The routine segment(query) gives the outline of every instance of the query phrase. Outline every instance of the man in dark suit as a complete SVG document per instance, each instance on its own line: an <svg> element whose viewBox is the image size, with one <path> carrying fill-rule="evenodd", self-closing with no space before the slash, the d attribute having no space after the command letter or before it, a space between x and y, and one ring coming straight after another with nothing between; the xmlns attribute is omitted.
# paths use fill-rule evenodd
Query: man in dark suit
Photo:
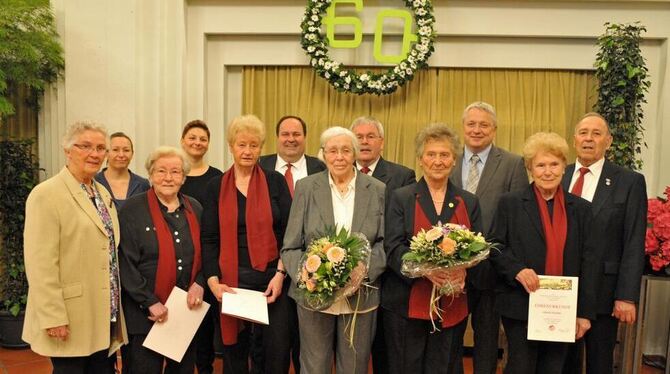
<svg viewBox="0 0 670 374"><path fill-rule="evenodd" d="M457 163L450 177L451 182L457 186L477 195L480 204L484 235L490 234L493 217L500 197L504 193L521 190L528 186L528 177L522 158L493 145L497 127L497 123L495 110L490 104L483 102L474 102L465 108L462 118L465 145L462 159ZM474 349L473 353L474 373L481 374L495 373L497 365L498 337L500 316L494 311L496 275L487 259L468 273L468 298L472 326L474 333Z"/></svg>
<svg viewBox="0 0 670 374"><path fill-rule="evenodd" d="M305 139L307 132L307 126L302 118L295 116L289 115L281 118L276 125L277 147L277 153L259 157L259 163L264 169L277 171L284 175L289 183L289 188L292 194L297 181L309 175L325 170L325 165L317 158L305 155Z"/></svg>
<svg viewBox="0 0 670 374"><path fill-rule="evenodd" d="M357 137L360 149L357 156L356 168L365 174L370 175L386 184L386 205L388 205L392 191L396 189L416 182L415 171L402 165L385 160L381 156L384 144L384 128L380 121L372 117L363 116L355 119L349 128ZM382 311L380 307L377 318L377 331L373 343L372 351L373 371L377 373L388 373L388 360L386 354Z"/></svg>
<svg viewBox="0 0 670 374"><path fill-rule="evenodd" d="M317 158L305 155L305 139L307 132L306 122L298 116L287 115L279 119L276 126L277 146L277 153L261 156L258 162L261 167L268 170L275 170L284 175L292 195L297 181L309 175L325 170L325 164ZM300 351L298 325L295 302L291 298L289 304L291 309L289 313L290 319L287 323L291 324L291 348L293 365L296 373L300 373L299 353ZM252 352L253 367L264 368L263 361L264 357L258 352ZM289 283L287 278L284 287L284 292L287 292Z"/></svg>
<svg viewBox="0 0 670 374"><path fill-rule="evenodd" d="M647 201L645 177L638 173L618 166L605 159L605 153L612 143L612 137L606 120L598 113L586 113L575 127L574 142L577 155L576 163L568 167L562 181L564 189L591 202L594 219L594 240L596 244L599 267L597 277L597 318L592 323L592 329L585 335L587 373L613 373L613 354L619 322L634 324L636 317L636 304L639 298L640 283L644 264L644 247L646 228ZM576 344L563 373L579 373L582 360L579 356L581 348Z"/></svg>

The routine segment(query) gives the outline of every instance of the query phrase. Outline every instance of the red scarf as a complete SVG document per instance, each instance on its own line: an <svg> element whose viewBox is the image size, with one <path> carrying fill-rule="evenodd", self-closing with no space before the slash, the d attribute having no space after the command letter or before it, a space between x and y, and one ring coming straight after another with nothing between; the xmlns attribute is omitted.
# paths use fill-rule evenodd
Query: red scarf
<svg viewBox="0 0 670 374"><path fill-rule="evenodd" d="M567 233L567 217L563 190L560 184L554 196L553 215L553 219L550 219L546 200L542 196L538 188L534 184L534 190L539 210L544 233L546 241L545 275L563 275L563 256Z"/></svg>
<svg viewBox="0 0 670 374"><path fill-rule="evenodd" d="M268 263L278 258L278 248L273 229L273 221L270 197L265 175L258 165L254 165L247 190L245 219L246 220L248 251L253 269L260 271L265 271ZM220 243L219 268L222 276L221 282L231 287L238 287L238 242L237 233L238 223L237 188L235 184L235 172L233 166L222 177L218 208ZM237 340L237 335L241 327L241 320L221 314L220 317L223 342L227 345L235 344Z"/></svg>
<svg viewBox="0 0 670 374"><path fill-rule="evenodd" d="M158 262L156 274L154 293L157 297L164 305L169 295L176 284L176 270L175 250L171 231L162 213L154 188L153 187L147 191L148 204L152 222L155 228L158 244ZM194 212L188 197L182 197L185 207L186 216L194 248L194 254L191 272L190 285L194 282L195 278L201 267L201 257L200 226Z"/></svg>
<svg viewBox="0 0 670 374"><path fill-rule="evenodd" d="M413 282L410 294L408 317L417 319L430 320L430 297L433 285L427 278L419 278ZM468 316L467 296L461 294L460 297L442 297L440 300L440 307L444 312L442 315L442 327L447 328L456 325ZM470 228L471 226L465 203L460 196L456 196L457 205L455 211L450 220L450 223L460 224ZM417 196L415 207L414 234L415 236L421 229L428 230L433 226L421 207Z"/></svg>

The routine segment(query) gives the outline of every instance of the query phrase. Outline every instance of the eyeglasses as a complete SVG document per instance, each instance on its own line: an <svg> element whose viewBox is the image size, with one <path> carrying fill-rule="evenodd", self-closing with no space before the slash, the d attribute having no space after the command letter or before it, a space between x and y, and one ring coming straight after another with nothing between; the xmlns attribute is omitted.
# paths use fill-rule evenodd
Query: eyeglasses
<svg viewBox="0 0 670 374"><path fill-rule="evenodd" d="M364 135L360 134L355 137L360 141L362 141L364 139L366 139L368 141L373 141L382 137L374 134L370 134Z"/></svg>
<svg viewBox="0 0 670 374"><path fill-rule="evenodd" d="M173 177L174 178L180 178L184 175L182 170L174 170L156 169L158 170L154 170L152 174L155 175L161 179L163 179L169 175Z"/></svg>
<svg viewBox="0 0 670 374"><path fill-rule="evenodd" d="M349 148L345 147L339 149L337 148L333 148L323 149L323 153L328 156L335 156L339 154L345 156L349 156L353 154L353 150Z"/></svg>
<svg viewBox="0 0 670 374"><path fill-rule="evenodd" d="M86 153L89 154L93 152L100 153L98 154L103 154L108 152L108 149L104 146L98 146L94 147L93 145L89 144L73 144L73 146L74 146Z"/></svg>
<svg viewBox="0 0 670 374"><path fill-rule="evenodd" d="M492 124L485 122L480 123L474 122L470 122L465 124L465 126L469 129L473 129L477 127L482 130L485 131L490 129L494 127Z"/></svg>

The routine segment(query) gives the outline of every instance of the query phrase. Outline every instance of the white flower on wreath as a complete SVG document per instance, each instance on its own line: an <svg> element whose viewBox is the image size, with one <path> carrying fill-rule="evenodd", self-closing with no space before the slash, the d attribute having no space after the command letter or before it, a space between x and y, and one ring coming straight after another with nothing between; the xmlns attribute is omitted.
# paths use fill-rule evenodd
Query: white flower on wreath
<svg viewBox="0 0 670 374"><path fill-rule="evenodd" d="M309 28L308 26L308 31L313 32L317 31L317 29L315 27L311 26Z"/></svg>
<svg viewBox="0 0 670 374"><path fill-rule="evenodd" d="M326 72L325 71L324 76L326 79L330 78L331 74L328 72Z"/></svg>
<svg viewBox="0 0 670 374"><path fill-rule="evenodd" d="M311 16L311 20L315 22L316 22L320 19L319 18L318 16L319 15L314 14ZM314 10L311 12L315 13L315 10ZM318 14L318 10L316 10L316 13Z"/></svg>
<svg viewBox="0 0 670 374"><path fill-rule="evenodd" d="M334 82L336 83L333 83L334 87L339 87L339 83L338 82Z"/></svg>
<svg viewBox="0 0 670 374"><path fill-rule="evenodd" d="M401 72L398 73L398 74L401 78L405 78L405 73L401 71Z"/></svg>
<svg viewBox="0 0 670 374"><path fill-rule="evenodd" d="M323 66L324 64L324 60L320 58L318 61L318 64L319 66Z"/></svg>
<svg viewBox="0 0 670 374"><path fill-rule="evenodd" d="M311 64L312 66L316 66L317 64L317 60L314 58L311 59Z"/></svg>
<svg viewBox="0 0 670 374"><path fill-rule="evenodd" d="M347 76L347 77L344 78L344 80L347 84L350 83L351 83L351 78Z"/></svg>
<svg viewBox="0 0 670 374"><path fill-rule="evenodd" d="M413 70L408 68L407 70L406 68L406 71L407 75L411 75L415 72Z"/></svg>
<svg viewBox="0 0 670 374"><path fill-rule="evenodd" d="M429 26L422 26L421 28L420 26L418 33L423 36L428 36L431 34L432 30ZM312 31L311 29L310 31Z"/></svg>
<svg viewBox="0 0 670 374"><path fill-rule="evenodd" d="M365 73L361 75L360 78L361 81L365 82L369 80L369 78L368 74Z"/></svg>
<svg viewBox="0 0 670 374"><path fill-rule="evenodd" d="M342 77L347 76L348 72L346 71L340 71L339 75Z"/></svg>
<svg viewBox="0 0 670 374"><path fill-rule="evenodd" d="M349 84L345 84L344 83L343 88L348 90L350 87L350 85Z"/></svg>
<svg viewBox="0 0 670 374"><path fill-rule="evenodd" d="M427 14L426 10L422 8L418 9L415 13L420 16L423 16Z"/></svg>
<svg viewBox="0 0 670 374"><path fill-rule="evenodd" d="M314 52L316 48L314 46L310 46L307 48L309 53L313 53Z"/></svg>

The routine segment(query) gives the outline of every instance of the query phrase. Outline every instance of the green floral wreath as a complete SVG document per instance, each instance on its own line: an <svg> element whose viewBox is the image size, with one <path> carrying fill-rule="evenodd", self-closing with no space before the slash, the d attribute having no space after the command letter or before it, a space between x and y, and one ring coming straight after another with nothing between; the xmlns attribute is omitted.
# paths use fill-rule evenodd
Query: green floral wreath
<svg viewBox="0 0 670 374"><path fill-rule="evenodd" d="M395 66L388 69L385 73L377 74L368 71L359 75L355 70L343 67L341 63L330 59L328 52L328 41L326 37L321 35L322 16L331 4L332 0L309 0L301 25L302 33L301 41L302 47L310 58L310 64L315 70L318 75L325 79L338 91L359 94L374 94L378 95L391 94L413 78L417 70L428 67L426 62L434 50L433 43L435 37L433 8L431 0L404 0L406 6L414 12L414 21L418 28L417 42L412 45L406 58Z"/></svg>

